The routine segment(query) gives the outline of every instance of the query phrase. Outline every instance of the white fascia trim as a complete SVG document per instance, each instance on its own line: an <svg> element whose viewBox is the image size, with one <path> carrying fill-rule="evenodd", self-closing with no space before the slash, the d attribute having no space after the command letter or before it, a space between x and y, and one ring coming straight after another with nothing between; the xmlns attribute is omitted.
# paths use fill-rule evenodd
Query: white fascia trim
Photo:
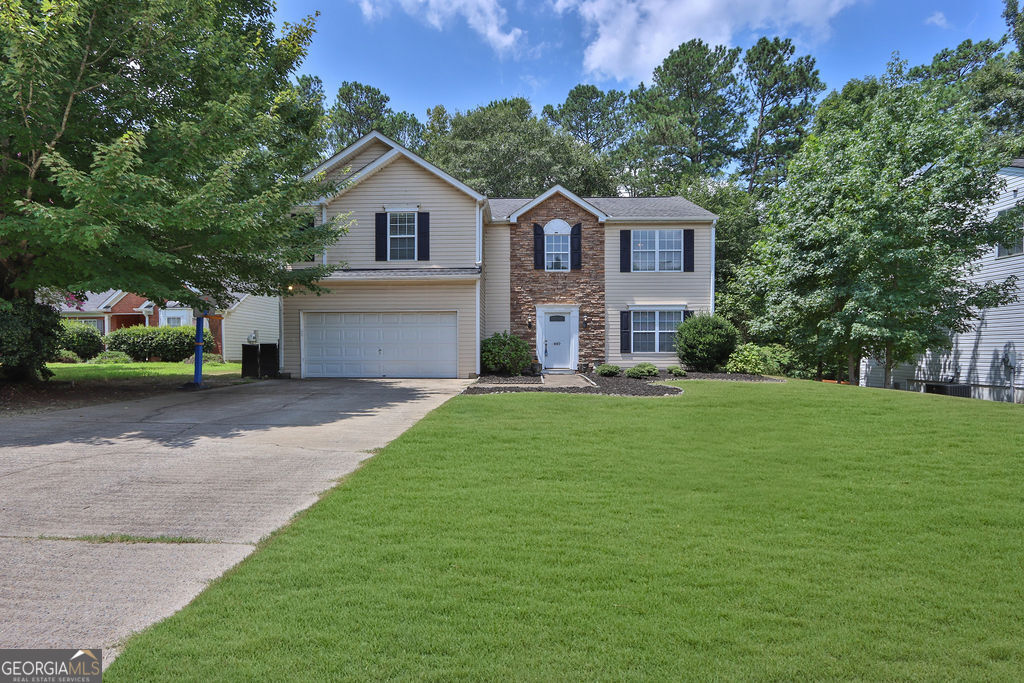
<svg viewBox="0 0 1024 683"><path fill-rule="evenodd" d="M116 290L108 299L102 302L98 307L99 310L110 308L123 298L128 293L121 290Z"/></svg>
<svg viewBox="0 0 1024 683"><path fill-rule="evenodd" d="M477 203L476 218L476 265L478 266L482 265L483 247L482 243L483 239L483 201Z"/></svg>
<svg viewBox="0 0 1024 683"><path fill-rule="evenodd" d="M374 140L378 140L388 145L393 147L395 143L390 142L386 137L375 131L372 131L326 160L311 171L304 175L304 180L311 180L321 173L326 172L346 159L352 156L368 143Z"/></svg>
<svg viewBox="0 0 1024 683"><path fill-rule="evenodd" d="M618 216L613 218L609 218L605 223L616 224L645 223L692 223L697 222L704 223L715 222L719 218L716 216L690 216L668 217L630 217Z"/></svg>
<svg viewBox="0 0 1024 683"><path fill-rule="evenodd" d="M515 223L521 215L557 193L561 194L581 207L597 216L599 222L604 222L608 220L609 216L594 206L560 185L555 185L534 199L519 208L508 217L509 223Z"/></svg>
<svg viewBox="0 0 1024 683"><path fill-rule="evenodd" d="M324 204L342 195L350 189L397 158L400 154L399 150L392 149L384 154L380 157L358 171L345 181L344 185L336 194L331 197L323 197L318 203Z"/></svg>
<svg viewBox="0 0 1024 683"><path fill-rule="evenodd" d="M479 376L481 372L481 307L481 293L480 280L477 278L475 287L476 311L475 344L476 351L475 372Z"/></svg>
<svg viewBox="0 0 1024 683"><path fill-rule="evenodd" d="M715 310L715 283L716 261L716 232L717 218L712 222L711 229L711 242L710 249L711 253L710 281L710 313L714 316Z"/></svg>
<svg viewBox="0 0 1024 683"><path fill-rule="evenodd" d="M388 213L418 213L420 209L420 205L384 205L384 211Z"/></svg>
<svg viewBox="0 0 1024 683"><path fill-rule="evenodd" d="M633 311L637 310L646 311L651 311L655 310L662 311L667 310L671 311L680 310L690 310L686 302L672 302L668 303L652 303L648 304L642 303L631 303L626 305L627 310Z"/></svg>

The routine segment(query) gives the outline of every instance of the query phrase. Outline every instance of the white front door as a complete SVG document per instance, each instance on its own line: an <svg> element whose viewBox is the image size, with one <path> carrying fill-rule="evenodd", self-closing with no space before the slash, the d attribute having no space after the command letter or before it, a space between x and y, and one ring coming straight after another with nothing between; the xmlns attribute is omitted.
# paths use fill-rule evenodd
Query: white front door
<svg viewBox="0 0 1024 683"><path fill-rule="evenodd" d="M571 316L569 312L555 313L544 313L544 336L543 365L545 369L571 369L573 331L571 327Z"/></svg>

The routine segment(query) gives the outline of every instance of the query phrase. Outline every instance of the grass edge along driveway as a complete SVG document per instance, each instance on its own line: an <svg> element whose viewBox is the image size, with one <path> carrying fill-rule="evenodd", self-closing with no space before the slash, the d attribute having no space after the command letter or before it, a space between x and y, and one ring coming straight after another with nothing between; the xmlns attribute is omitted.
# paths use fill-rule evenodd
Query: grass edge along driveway
<svg viewBox="0 0 1024 683"><path fill-rule="evenodd" d="M108 680L217 679L458 678L466 679L779 678L1020 678L1024 671L1024 516L1023 411L1020 406L801 382L750 384L687 381L684 396L660 399L524 394L456 397L421 421L179 613L133 638L107 673Z"/></svg>

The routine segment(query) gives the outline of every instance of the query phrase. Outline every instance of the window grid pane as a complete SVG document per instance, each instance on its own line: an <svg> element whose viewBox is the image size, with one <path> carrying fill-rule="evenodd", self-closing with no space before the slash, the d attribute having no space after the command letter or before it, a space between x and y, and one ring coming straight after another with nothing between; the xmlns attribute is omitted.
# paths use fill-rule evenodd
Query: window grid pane
<svg viewBox="0 0 1024 683"><path fill-rule="evenodd" d="M547 270L562 271L566 271L570 269L569 245L570 242L569 235L557 234L545 235L545 267Z"/></svg>
<svg viewBox="0 0 1024 683"><path fill-rule="evenodd" d="M678 326L682 321L684 313L680 310L670 310L666 311L656 310L651 311L635 310L631 314L632 334L632 352L636 353L651 352L658 352L665 353L674 351L675 335Z"/></svg>
<svg viewBox="0 0 1024 683"><path fill-rule="evenodd" d="M389 241L389 260L416 260L416 214L411 212L388 213L389 219L388 227Z"/></svg>
<svg viewBox="0 0 1024 683"><path fill-rule="evenodd" d="M652 230L634 230L631 235L632 243L632 267L634 271L643 272L656 271L657 247L657 232Z"/></svg>
<svg viewBox="0 0 1024 683"><path fill-rule="evenodd" d="M632 268L634 272L673 271L682 272L682 255L683 247L682 230L633 230L631 237L632 259Z"/></svg>
<svg viewBox="0 0 1024 683"><path fill-rule="evenodd" d="M390 258L393 260L413 260L415 257L415 237L391 237L391 249Z"/></svg>
<svg viewBox="0 0 1024 683"><path fill-rule="evenodd" d="M415 214L411 212L405 212L401 213L393 213L389 214L389 220L390 234L393 236L411 236L415 235Z"/></svg>

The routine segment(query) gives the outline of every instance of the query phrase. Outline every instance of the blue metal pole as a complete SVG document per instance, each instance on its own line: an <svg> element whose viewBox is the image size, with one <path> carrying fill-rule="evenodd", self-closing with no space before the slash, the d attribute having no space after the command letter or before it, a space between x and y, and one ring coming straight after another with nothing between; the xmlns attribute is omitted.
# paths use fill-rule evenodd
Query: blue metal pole
<svg viewBox="0 0 1024 683"><path fill-rule="evenodd" d="M194 368L194 383L197 387L201 386L202 378L204 335L204 317L208 311L204 311L202 315L196 317L195 349Z"/></svg>

